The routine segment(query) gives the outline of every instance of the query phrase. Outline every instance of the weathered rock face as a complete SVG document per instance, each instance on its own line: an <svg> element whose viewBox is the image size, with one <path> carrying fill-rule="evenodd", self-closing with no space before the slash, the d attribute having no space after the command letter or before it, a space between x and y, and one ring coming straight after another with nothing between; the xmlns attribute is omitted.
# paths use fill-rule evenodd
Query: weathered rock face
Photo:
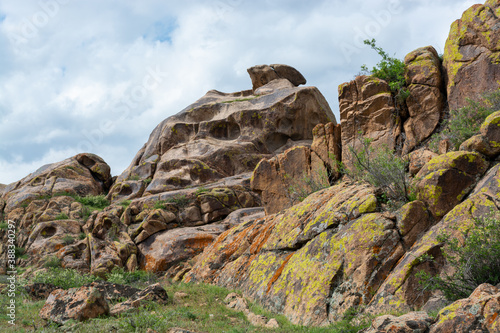
<svg viewBox="0 0 500 333"><path fill-rule="evenodd" d="M176 115L165 120L152 132L148 141L138 153L129 167L118 178L109 195L112 201L137 198L143 195L154 194L215 181L227 177L247 172L251 172L263 157L271 157L274 152L291 141L312 140L312 129L319 123L335 122L335 118L326 101L319 91L313 87L295 87L289 80L281 78L274 79L256 90L228 94L215 91L210 91L203 97Z"/></svg>
<svg viewBox="0 0 500 333"><path fill-rule="evenodd" d="M4 213L7 215L20 206L25 205L41 197L50 197L56 194L67 193L81 196L92 195L98 195L104 193L109 189L111 182L110 167L99 157L92 154L80 154L57 163L46 165L19 181L11 184L4 188L4 194L2 198L5 202Z"/></svg>
<svg viewBox="0 0 500 333"><path fill-rule="evenodd" d="M102 294L95 288L89 286L78 289L75 288L67 290L58 289L52 292L40 312L40 317L46 319L62 324L71 319L78 321L83 321L91 318L95 318L101 315L105 315L109 314L109 306L103 294Z"/></svg>
<svg viewBox="0 0 500 333"><path fill-rule="evenodd" d="M400 118L397 114L392 95L389 86L385 81L369 76L358 76L353 81L339 85L339 103L342 133L341 135L342 147L342 160L345 166L349 168L352 164L353 157L350 151L350 147L357 149L361 148L361 139L368 138L373 140L371 144L372 147L379 147L383 145L390 149L395 149L399 141L399 137L401 132L401 122Z"/></svg>
<svg viewBox="0 0 500 333"><path fill-rule="evenodd" d="M185 276L185 281L204 281L242 290L250 297L258 299L265 305L288 316L294 323L317 325L340 319L350 307L365 304L370 300L370 293L377 289L382 277L389 273L390 269L404 253L395 221L395 217L373 212L377 209L377 199L373 190L368 187L342 183L311 195L302 202L278 214L270 215L263 219L239 225L223 233L199 258L193 270Z"/></svg>
<svg viewBox="0 0 500 333"><path fill-rule="evenodd" d="M450 33L445 46L443 61L447 80L448 102L451 109L456 109L465 105L466 98L478 99L482 93L498 89L500 78L500 37L497 31L500 21L500 2L496 0L489 0L483 5L474 5L463 13L462 18L454 22L451 26Z"/></svg>
<svg viewBox="0 0 500 333"><path fill-rule="evenodd" d="M128 234L126 225L121 222L119 217L123 214L124 208L120 206L112 206L105 209L101 212L95 212L88 220L83 229L87 235L89 249L90 263L90 270L92 274L102 276L111 271L113 267L137 267L137 247Z"/></svg>
<svg viewBox="0 0 500 333"><path fill-rule="evenodd" d="M459 300L441 310L438 315L436 322L430 329L430 333L451 332L500 332L500 320L499 316L500 310L500 290L494 286L487 284L482 284L466 299Z"/></svg>
<svg viewBox="0 0 500 333"><path fill-rule="evenodd" d="M148 271L155 272L164 272L175 265L188 260L199 254L223 232L229 227L224 224L217 224L198 227L179 228L168 231L157 233L138 245L140 255L139 258L139 267Z"/></svg>
<svg viewBox="0 0 500 333"><path fill-rule="evenodd" d="M329 123L325 125L321 124L316 126L313 131L314 139L311 147L303 146L294 147L268 160L264 159L258 164L252 176L251 183L252 189L260 194L267 214L276 213L297 203L310 193L330 185L330 182L338 178L338 167L335 161L340 161L340 126Z"/></svg>
<svg viewBox="0 0 500 333"><path fill-rule="evenodd" d="M408 54L405 58L406 71L405 76L410 94L406 101L409 113L409 117L404 124L404 129L406 136L403 149L403 153L408 153L417 145L430 136L436 128L442 116L444 109L445 96L442 92L443 88L443 83L441 69L441 62L436 51L432 46L428 46L416 50Z"/></svg>
<svg viewBox="0 0 500 333"><path fill-rule="evenodd" d="M411 175L415 175L421 170L423 166L433 158L439 155L431 151L424 148L413 151L409 155L409 171Z"/></svg>
<svg viewBox="0 0 500 333"><path fill-rule="evenodd" d="M420 237L393 269L373 298L368 308L369 312L380 313L386 311L408 311L423 306L431 294L422 293L415 273L424 270L430 274L442 274L449 269L441 253L441 244L438 240L439 235L446 233L452 238L460 239L461 231L473 226L476 219L498 212L498 208L500 204L500 186L498 180L500 176L500 165L496 165L488 171L478 183L467 199L457 205L438 222ZM436 262L429 262L418 260L424 254L432 255ZM460 225L460 230L455 227Z"/></svg>
<svg viewBox="0 0 500 333"><path fill-rule="evenodd" d="M417 184L417 197L426 203L435 218L439 218L443 216L460 202L472 190L476 183L488 168L489 164L482 155L474 152L451 152L444 155L437 156L429 161L419 172L416 176L419 180Z"/></svg>
<svg viewBox="0 0 500 333"><path fill-rule="evenodd" d="M60 258L64 267L75 268L87 271L89 267L88 244L86 240L78 240L82 231L84 212L84 206L73 198L64 194L76 196L101 195L106 193L111 184L110 168L100 157L90 154L80 154L60 162L44 166L23 179L5 187L0 202L0 218L14 221L16 226L16 246L24 248L29 257L22 264L40 265L46 256L56 256ZM0 246L0 270L5 269L7 242L4 242L5 246ZM7 237L6 233L2 231L0 237Z"/></svg>

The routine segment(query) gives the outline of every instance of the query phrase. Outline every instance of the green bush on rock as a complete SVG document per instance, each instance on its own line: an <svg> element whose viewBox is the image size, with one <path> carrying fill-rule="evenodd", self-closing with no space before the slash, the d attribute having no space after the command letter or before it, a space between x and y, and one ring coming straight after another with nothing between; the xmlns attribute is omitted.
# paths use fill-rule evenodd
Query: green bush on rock
<svg viewBox="0 0 500 333"><path fill-rule="evenodd" d="M450 275L440 276L432 276L424 272L420 272L416 275L420 278L420 283L424 289L441 290L449 300L456 300L468 297L480 284L487 283L494 285L500 283L500 217L498 214L475 220L475 225L469 229L462 232L463 242L458 239L447 234L443 234L438 237L439 241L443 242L443 254L450 266L454 269L454 273ZM421 260L434 260L428 256Z"/></svg>
<svg viewBox="0 0 500 333"><path fill-rule="evenodd" d="M438 151L438 145L441 140L447 139L450 141L451 149L458 150L459 146L465 141L470 138L478 132L482 124L489 115L499 110L500 110L500 89L496 91L484 94L480 101L474 101L470 99L467 99L467 105L456 110L451 110L447 119L445 119L441 125L442 130L440 132L433 135L429 143L429 147L436 152Z"/></svg>

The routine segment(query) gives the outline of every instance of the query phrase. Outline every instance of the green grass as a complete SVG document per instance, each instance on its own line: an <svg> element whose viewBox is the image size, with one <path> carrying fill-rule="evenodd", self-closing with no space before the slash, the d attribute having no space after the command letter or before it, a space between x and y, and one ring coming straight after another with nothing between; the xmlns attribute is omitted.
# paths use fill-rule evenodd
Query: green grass
<svg viewBox="0 0 500 333"><path fill-rule="evenodd" d="M58 220L64 220L69 219L68 215L62 212L56 216L55 219Z"/></svg>
<svg viewBox="0 0 500 333"><path fill-rule="evenodd" d="M57 268L61 267L61 261L57 256L53 255L46 257L46 258L43 266L46 268Z"/></svg>
<svg viewBox="0 0 500 333"><path fill-rule="evenodd" d="M125 200L123 201L122 201L118 204L120 205L124 207L124 208L128 207L131 203L131 200Z"/></svg>
<svg viewBox="0 0 500 333"><path fill-rule="evenodd" d="M33 282L40 283L50 283L54 285L63 289L67 289L79 287L92 282L98 279L98 278L92 275L87 274L83 274L75 270L71 269L66 269L59 267L51 267L44 271L39 272L33 279Z"/></svg>
<svg viewBox="0 0 500 333"><path fill-rule="evenodd" d="M148 303L139 308L137 312L126 313L116 317L105 317L92 319L79 323L72 321L59 328L54 324L40 319L38 315L45 301L32 302L23 292L17 297L18 301L16 327L10 327L4 319L5 313L4 306L0 310L0 332L14 332L33 331L34 327L43 332L60 332L69 330L73 332L145 332L149 329L164 333L174 326L198 332L237 333L242 332L308 332L312 333L333 332L356 332L366 326L354 326L347 320L329 327L305 327L292 325L284 316L274 314L253 303L249 302L250 308L254 313L263 315L270 319L274 318L281 324L279 329L270 329L251 326L243 313L227 308L224 303L224 299L232 291L221 287L203 284L192 284L168 282L164 281L162 285L166 290L170 300L167 304ZM88 283L88 276L71 270L51 269L47 275L50 279L43 279L39 276L37 282L49 282L67 288L78 286ZM126 279L142 279L148 274L144 272L127 273L117 269L115 273ZM181 299L174 298L175 292L185 292L188 296ZM6 295L1 294L0 299L6 305ZM139 282L135 281L126 283L133 284Z"/></svg>
<svg viewBox="0 0 500 333"><path fill-rule="evenodd" d="M210 190L202 186L198 188L197 187L195 194L196 196L200 195L209 191Z"/></svg>
<svg viewBox="0 0 500 333"><path fill-rule="evenodd" d="M69 235L64 235L62 239L65 245L69 245L75 242L75 238L73 236Z"/></svg>
<svg viewBox="0 0 500 333"><path fill-rule="evenodd" d="M166 201L156 201L154 204L153 208L156 209L166 209Z"/></svg>

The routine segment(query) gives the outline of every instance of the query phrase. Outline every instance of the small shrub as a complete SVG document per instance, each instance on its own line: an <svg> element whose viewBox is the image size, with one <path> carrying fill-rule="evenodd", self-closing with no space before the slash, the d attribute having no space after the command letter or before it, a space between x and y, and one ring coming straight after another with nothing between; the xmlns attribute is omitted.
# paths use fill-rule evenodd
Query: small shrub
<svg viewBox="0 0 500 333"><path fill-rule="evenodd" d="M176 206L180 208L185 207L189 204L189 199L185 196L187 195L176 195L174 196L169 198L165 201L167 202L175 204Z"/></svg>
<svg viewBox="0 0 500 333"><path fill-rule="evenodd" d="M360 150L353 147L349 147L349 151L352 157L352 168L348 170L344 168L344 172L352 178L358 181L364 181L375 187L380 188L387 194L387 197L400 202L408 202L415 198L414 192L411 188L409 180L406 171L409 161L405 158L396 156L390 149L385 146L374 148L371 145L372 140L367 138L362 138Z"/></svg>
<svg viewBox="0 0 500 333"><path fill-rule="evenodd" d="M152 179L150 178L148 178L142 181L146 184L148 184L152 182Z"/></svg>
<svg viewBox="0 0 500 333"><path fill-rule="evenodd" d="M53 256L49 256L46 258L43 266L46 268L57 268L61 267L61 259L56 256L52 255Z"/></svg>
<svg viewBox="0 0 500 333"><path fill-rule="evenodd" d="M147 282L149 283L157 280L156 276L152 273L141 270L139 270L132 272L126 272L123 268L119 267L114 267L111 272L107 276L107 280L112 283L121 284L143 283Z"/></svg>
<svg viewBox="0 0 500 333"><path fill-rule="evenodd" d="M361 70L362 73L374 76L387 82L392 92L395 96L397 102L401 104L410 94L406 88L405 73L405 65L403 60L391 57L381 48L376 46L376 39L364 40L364 44L368 45L380 55L382 59L376 66L369 70L366 65L362 65Z"/></svg>
<svg viewBox="0 0 500 333"><path fill-rule="evenodd" d="M141 179L140 176L136 175L132 175L134 176L130 176L128 179L128 180L137 181Z"/></svg>
<svg viewBox="0 0 500 333"><path fill-rule="evenodd" d="M3 221L1 222L0 223L0 230L4 230L8 229L8 223L4 221Z"/></svg>
<svg viewBox="0 0 500 333"><path fill-rule="evenodd" d="M196 193L195 191L196 196L200 195L209 191L208 189L202 186L198 188L197 187Z"/></svg>
<svg viewBox="0 0 500 333"><path fill-rule="evenodd" d="M153 208L156 209L166 209L166 201L156 201L154 204Z"/></svg>
<svg viewBox="0 0 500 333"><path fill-rule="evenodd" d="M68 215L62 212L56 216L55 219L58 220L64 220L69 219Z"/></svg>
<svg viewBox="0 0 500 333"><path fill-rule="evenodd" d="M58 267L50 267L48 270L40 272L34 277L33 282L38 283L51 283L57 287L64 289L77 288L89 283L96 281L98 278L92 275L87 274L83 274L77 270L69 269L65 269Z"/></svg>
<svg viewBox="0 0 500 333"><path fill-rule="evenodd" d="M110 204L109 202L104 195L98 195L96 196L91 196L81 197L77 196L76 195L75 200L86 206L87 206L91 209L96 210L101 210L109 206Z"/></svg>
<svg viewBox="0 0 500 333"><path fill-rule="evenodd" d="M289 196L292 201L296 201L297 200L301 202L307 198L311 194L326 188L330 187L329 177L326 171L321 172L317 172L314 176L312 176L306 174L299 180L292 181L292 185L288 189Z"/></svg>
<svg viewBox="0 0 500 333"><path fill-rule="evenodd" d="M482 124L487 117L494 112L500 110L500 88L499 90L489 93L483 95L480 101L474 101L468 98L465 106L456 110L450 110L447 120L446 118L441 125L442 131L433 135L429 143L430 149L436 152L438 151L438 145L441 140L448 139L453 150L457 150L462 143L474 135L477 134Z"/></svg>
<svg viewBox="0 0 500 333"><path fill-rule="evenodd" d="M121 201L119 204L125 208L129 206L131 204L131 200L123 200L125 201Z"/></svg>
<svg viewBox="0 0 500 333"><path fill-rule="evenodd" d="M370 326L371 322L368 317L363 317L359 319L359 308L351 308L346 312L341 320L336 322L329 327L333 332L352 333L356 333ZM357 318L357 321L353 320Z"/></svg>
<svg viewBox="0 0 500 333"><path fill-rule="evenodd" d="M82 240L86 238L88 236L83 232L81 232L78 237L81 241Z"/></svg>
<svg viewBox="0 0 500 333"><path fill-rule="evenodd" d="M25 252L25 248L19 247L15 247L15 257L19 259L28 259L28 257L26 253Z"/></svg>
<svg viewBox="0 0 500 333"><path fill-rule="evenodd" d="M62 239L64 244L67 245L69 245L75 242L74 236L73 238L71 235L65 235Z"/></svg>
<svg viewBox="0 0 500 333"><path fill-rule="evenodd" d="M483 283L489 283L493 285L500 283L500 216L497 214L474 220L476 225L467 230L463 231L462 235L464 239L463 243L447 234L442 234L437 239L444 243L443 254L450 266L454 268L455 272L451 275L439 276L432 276L424 272L419 272L417 275L423 288L437 289L442 290L447 298L452 301L468 297L476 287ZM431 260L434 258L424 258L421 260Z"/></svg>

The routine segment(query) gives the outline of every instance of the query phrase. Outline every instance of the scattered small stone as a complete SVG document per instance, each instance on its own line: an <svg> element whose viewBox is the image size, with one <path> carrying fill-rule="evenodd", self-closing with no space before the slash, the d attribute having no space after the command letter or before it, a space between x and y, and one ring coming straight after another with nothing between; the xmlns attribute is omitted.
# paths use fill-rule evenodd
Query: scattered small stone
<svg viewBox="0 0 500 333"><path fill-rule="evenodd" d="M180 299L185 298L189 296L187 293L183 292L177 292L174 294L174 298Z"/></svg>
<svg viewBox="0 0 500 333"><path fill-rule="evenodd" d="M280 327L278 321L274 318L273 318L269 320L265 326L267 328L278 328Z"/></svg>

